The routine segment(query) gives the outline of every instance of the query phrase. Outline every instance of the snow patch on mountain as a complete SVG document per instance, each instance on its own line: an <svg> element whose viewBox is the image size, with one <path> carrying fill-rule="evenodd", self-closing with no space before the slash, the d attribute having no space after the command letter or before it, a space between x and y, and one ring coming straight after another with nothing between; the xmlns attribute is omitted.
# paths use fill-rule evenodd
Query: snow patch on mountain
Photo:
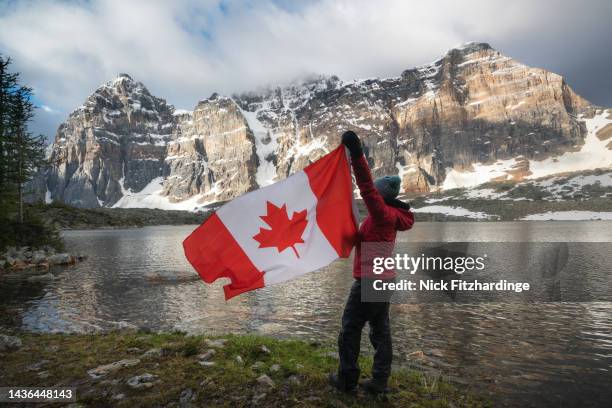
<svg viewBox="0 0 612 408"><path fill-rule="evenodd" d="M326 146L327 146L327 137L317 137L308 143L302 144L298 142L294 145L292 153L296 157L306 156L310 156L314 151L321 150L325 153L329 153L329 151Z"/></svg>
<svg viewBox="0 0 612 408"><path fill-rule="evenodd" d="M524 178L529 179L535 179L561 173L581 171L599 168L607 168L612 167L612 151L607 147L608 141L597 138L597 132L612 123L606 110L600 110L591 118L583 118L588 131L583 144L579 151L569 152L540 161L532 160L528 161L529 174ZM472 163L472 171L460 171L453 168L446 168L446 177L441 187L442 190L473 187L494 180L513 179L511 172L521 164L521 160L526 160L522 156L506 160L500 160L492 164Z"/></svg>
<svg viewBox="0 0 612 408"><path fill-rule="evenodd" d="M595 134L612 121L599 109L574 93L558 75L520 64L482 43L468 43L430 64L406 70L396 77L373 78L344 82L333 76L320 76L230 97L215 95L199 102L192 112L177 108L150 94L143 84L123 74L96 90L60 127L51 156L53 164L37 187L37 199L44 200L48 188L54 200L91 208L116 205L173 208L191 206L190 201L228 200L291 175L337 146L341 133L352 128L362 137L374 177L400 173L403 194L422 194L468 186L469 191L453 191L431 197L432 201L449 194L460 199L540 200L611 196L607 180L576 179L574 184L589 183L587 188L557 185L567 183L567 173L549 187L520 184L521 190L512 187L527 176L532 183L546 182L537 177L555 173L612 166L609 140L599 140ZM488 181L502 181L499 189L493 184L477 187ZM162 174L165 178L161 193L159 183L152 185ZM540 194L548 188L555 193ZM590 178L602 172L590 172Z"/></svg>
<svg viewBox="0 0 612 408"><path fill-rule="evenodd" d="M268 130L264 125L257 117L259 110L253 112L241 109L241 111L254 135L255 139L255 147L259 162L256 174L256 181L259 186L263 187L274 183L277 176L277 170L273 160L273 155L278 147L277 136L274 132Z"/></svg>
<svg viewBox="0 0 612 408"><path fill-rule="evenodd" d="M191 197L188 199L178 202L171 202L168 196L161 195L163 189L162 186L164 179L162 176L154 179L139 192L133 192L124 189L122 183L120 183L122 187L123 195L111 208L149 208L165 210L174 210L195 211L200 210L205 206L212 202L198 202L204 197L200 195Z"/></svg>
<svg viewBox="0 0 612 408"><path fill-rule="evenodd" d="M552 157L542 161L531 161L529 167L532 174L527 178L537 178L563 172L569 172L593 169L596 168L604 168L612 166L612 151L606 146L609 141L601 140L597 137L597 132L602 129L607 125L612 123L612 119L608 118L609 114L605 111L598 111L594 117L589 119L584 119L587 129L587 133L584 144L578 152L567 152L562 155L556 157Z"/></svg>
<svg viewBox="0 0 612 408"><path fill-rule="evenodd" d="M423 207L411 209L414 213L438 213L446 215L461 217L465 217L475 219L488 219L497 218L497 216L488 214L483 212L479 212L471 211L467 209L460 207L456 207L440 205L432 205Z"/></svg>
<svg viewBox="0 0 612 408"><path fill-rule="evenodd" d="M473 187L487 182L493 179L505 178L510 179L508 172L514 168L519 164L517 158L513 158L508 160L500 160L492 164L473 163L473 171L462 172L451 168L446 168L447 175L441 188L443 190L456 188Z"/></svg>

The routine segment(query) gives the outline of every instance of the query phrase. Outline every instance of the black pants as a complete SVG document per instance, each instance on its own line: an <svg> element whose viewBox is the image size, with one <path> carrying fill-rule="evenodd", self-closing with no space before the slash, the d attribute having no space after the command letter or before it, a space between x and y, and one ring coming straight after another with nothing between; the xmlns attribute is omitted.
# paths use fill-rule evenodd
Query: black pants
<svg viewBox="0 0 612 408"><path fill-rule="evenodd" d="M391 371L392 353L392 344L389 317L389 301L383 302L361 302L361 290L362 284L361 280L354 280L345 308L342 319L342 326L338 341L340 362L338 373L339 380L348 388L354 387L358 382L360 371L358 363L362 329L367 321L370 327L369 338L375 350L374 361L372 371L373 379L385 387Z"/></svg>

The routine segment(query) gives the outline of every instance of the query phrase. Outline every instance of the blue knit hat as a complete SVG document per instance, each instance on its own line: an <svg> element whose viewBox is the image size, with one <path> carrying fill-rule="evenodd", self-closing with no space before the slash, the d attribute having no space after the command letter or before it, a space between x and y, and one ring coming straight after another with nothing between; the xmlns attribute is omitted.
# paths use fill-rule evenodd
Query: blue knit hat
<svg viewBox="0 0 612 408"><path fill-rule="evenodd" d="M401 179L397 176L384 176L373 181L376 188L383 198L388 199L393 199L397 197L399 193L401 184Z"/></svg>

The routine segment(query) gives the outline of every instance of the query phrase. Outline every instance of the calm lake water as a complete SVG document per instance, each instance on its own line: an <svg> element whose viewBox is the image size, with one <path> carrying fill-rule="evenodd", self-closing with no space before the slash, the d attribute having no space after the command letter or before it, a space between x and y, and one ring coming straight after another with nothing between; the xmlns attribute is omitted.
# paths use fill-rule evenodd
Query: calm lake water
<svg viewBox="0 0 612 408"><path fill-rule="evenodd" d="M586 222L418 223L413 230L400 236L398 247L411 248L446 242L498 242L484 249L472 244L474 252L486 250L505 262L509 269L522 271L521 278L533 281L536 295L514 298L469 298L467 302L457 298L392 305L391 311L396 364L409 364L406 354L422 349L435 367L469 385L493 394L501 404L543 406L608 406L612 400L612 275L610 252L612 237L612 222ZM22 328L33 331L92 331L131 325L158 330L181 330L193 333L256 333L287 337L335 341L345 300L352 281L350 260L339 260L323 270L286 283L248 293L226 302L223 297L222 282L208 286L199 280L183 256L181 242L196 226L162 226L137 229L68 231L64 233L68 251L89 256L86 262L71 267L52 270L57 279L46 282L33 282L18 278L6 278L0 282L0 304L19 309ZM532 268L530 261L539 257L531 250L520 249L525 242L543 243L532 246L550 257L550 244L557 255L560 242L567 258L551 275Z"/></svg>

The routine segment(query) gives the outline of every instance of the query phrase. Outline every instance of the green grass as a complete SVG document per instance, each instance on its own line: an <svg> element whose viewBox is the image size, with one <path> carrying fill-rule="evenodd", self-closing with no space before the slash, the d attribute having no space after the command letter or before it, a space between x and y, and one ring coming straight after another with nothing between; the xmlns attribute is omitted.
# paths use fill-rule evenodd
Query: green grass
<svg viewBox="0 0 612 408"><path fill-rule="evenodd" d="M334 391L327 383L327 374L336 369L337 359L326 355L335 348L297 340L279 340L268 337L228 335L224 337L227 341L212 358L214 366L204 367L199 364L197 355L209 349L204 336L189 336L179 333L153 334L145 333L113 332L99 335L18 334L23 341L23 347L17 351L1 354L0 384L4 386L32 386L71 385L77 388L78 402L91 406L105 407L109 406L132 407L162 406L179 400L182 392L188 388L197 394L193 406L251 406L256 395L258 406L401 407L481 407L490 406L489 402L464 388L458 387L439 377L427 376L417 371L402 369L395 370L389 384L395 391L384 398L375 398L361 393L351 396ZM97 380L90 379L86 370L127 358L142 358L139 364L121 369ZM157 375L161 381L149 389L135 390L127 386L126 379L145 373ZM42 360L49 360L42 370L49 372L49 378L40 379L37 371L28 370L28 366ZM271 390L258 384L257 379L263 373L272 378L276 385ZM144 352L153 348L162 349L161 355L148 358L140 357ZM369 375L370 357L363 357L360 362L365 375ZM123 393L125 398L118 400L112 398ZM270 354L261 349L263 344L269 349ZM276 364L280 367L275 372L271 368ZM243 363L238 362L236 356L241 356Z"/></svg>

